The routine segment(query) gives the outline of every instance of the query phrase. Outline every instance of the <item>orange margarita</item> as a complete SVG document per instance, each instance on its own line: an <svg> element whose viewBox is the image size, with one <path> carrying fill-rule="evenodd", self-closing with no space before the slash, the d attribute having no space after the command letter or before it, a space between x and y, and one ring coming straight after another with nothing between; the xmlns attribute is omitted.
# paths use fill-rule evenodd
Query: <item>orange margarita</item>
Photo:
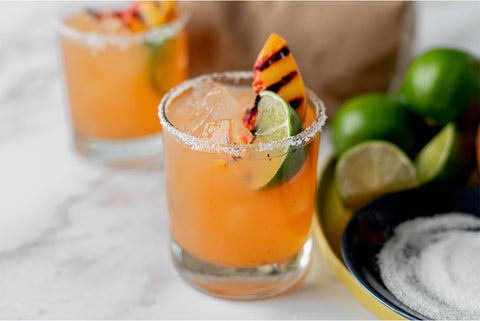
<svg viewBox="0 0 480 321"><path fill-rule="evenodd" d="M60 41L63 57L66 85L70 108L70 115L76 139L82 141L100 141L114 143L133 142L159 133L161 127L156 116L158 103L168 90L186 79L188 64L186 33L184 27L186 19L177 15L172 2L164 1L158 2L138 1L127 9L104 11L86 10L68 17L62 21ZM134 151L135 146L122 145L124 152Z"/></svg>
<svg viewBox="0 0 480 321"><path fill-rule="evenodd" d="M309 237L310 222L313 211L316 182L316 172L319 134L304 146L295 149L295 153L303 153L303 163L297 173L289 180L272 187L263 187L261 181L266 175L279 167L279 162L283 161L283 149L270 148L264 151L248 150L231 155L219 148L218 152L197 151L186 146L167 133L164 140L165 148L165 168L167 179L171 234L174 240L191 254L205 261L219 265L235 267L254 267L273 263L289 257L299 251ZM168 106L166 117L178 128L185 127L183 122L188 119L188 115L181 115L192 109L188 104L191 98L187 95ZM221 88L234 94L239 101L248 100L251 105L255 98L250 88ZM227 122L226 128L218 127L219 135L226 137L235 135L235 126ZM305 128L312 124L315 119L315 111L309 109ZM219 89L214 87L207 94L215 93ZM251 107L240 104L234 107ZM204 137L205 129L198 137ZM215 108L222 108L221 102Z"/></svg>
<svg viewBox="0 0 480 321"><path fill-rule="evenodd" d="M320 131L325 116L321 102L311 93L307 94L306 110L301 133L283 140L260 143L258 133L249 131L242 123L242 117L254 104L255 94L246 84L251 83L253 73L235 72L203 77L186 82L172 91L162 102L159 115L164 127L164 159L173 254L176 264L184 278L209 292L222 297L251 298L281 292L297 281L306 268L299 263L303 257L303 264L309 260L310 225L315 203L316 176ZM262 269L269 271L270 275L255 275ZM211 281L219 276L222 281ZM228 283L229 276L236 281ZM288 272L291 277L282 279ZM260 285L252 280L262 280Z"/></svg>
<svg viewBox="0 0 480 321"><path fill-rule="evenodd" d="M309 265L311 254L310 225L315 203L316 173L321 128L325 120L323 103L311 92L306 90L294 59L284 39L272 33L254 63L254 72L228 72L202 76L185 82L170 91L163 99L159 108L159 117L163 127L164 141L164 162L173 260L180 275L192 285L214 296L237 299L254 299L284 292L302 279Z"/></svg>

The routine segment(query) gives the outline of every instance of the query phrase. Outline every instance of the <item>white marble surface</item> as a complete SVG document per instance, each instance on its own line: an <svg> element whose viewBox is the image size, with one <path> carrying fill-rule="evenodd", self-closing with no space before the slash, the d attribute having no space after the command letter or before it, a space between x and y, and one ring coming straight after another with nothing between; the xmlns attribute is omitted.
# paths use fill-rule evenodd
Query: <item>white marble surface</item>
<svg viewBox="0 0 480 321"><path fill-rule="evenodd" d="M63 319L94 318L123 319L127 318L148 319L370 319L375 317L356 301L335 277L316 249L312 270L302 285L294 291L278 298L253 302L224 301L201 294L188 286L178 277L171 264L168 249L168 226L162 170L156 169L130 170L112 170L94 166L79 159L72 152L57 67L57 57L52 20L66 3L50 3L0 2L1 17L0 22L0 319L19 319L28 318ZM418 7L418 35L414 51L418 52L434 44L451 44L461 46L480 56L480 3L443 3L421 3Z"/></svg>

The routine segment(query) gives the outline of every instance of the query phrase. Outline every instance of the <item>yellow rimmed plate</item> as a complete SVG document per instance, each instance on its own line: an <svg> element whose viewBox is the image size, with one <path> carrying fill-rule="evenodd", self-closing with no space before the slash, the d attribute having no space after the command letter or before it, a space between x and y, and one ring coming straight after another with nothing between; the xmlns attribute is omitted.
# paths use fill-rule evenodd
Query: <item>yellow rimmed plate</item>
<svg viewBox="0 0 480 321"><path fill-rule="evenodd" d="M336 162L335 158L330 157L325 166L321 174L317 192L317 198L316 213L313 223L313 231L316 243L324 257L336 276L360 303L376 316L381 319L388 320L404 320L406 319L386 307L367 292L348 270L343 261L341 253L342 236L345 228L353 213L349 210L345 209L340 200L337 193L334 180L334 170Z"/></svg>

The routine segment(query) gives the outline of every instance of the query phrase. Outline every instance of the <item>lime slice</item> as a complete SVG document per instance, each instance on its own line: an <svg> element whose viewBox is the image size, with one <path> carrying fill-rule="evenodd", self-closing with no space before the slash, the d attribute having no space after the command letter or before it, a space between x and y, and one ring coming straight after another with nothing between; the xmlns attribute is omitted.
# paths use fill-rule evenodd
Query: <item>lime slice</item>
<svg viewBox="0 0 480 321"><path fill-rule="evenodd" d="M341 198L346 206L351 209L357 209L364 205L375 198L382 195L407 189L418 186L417 174L415 166L405 153L394 144L384 141L369 141L358 145L345 152L341 157L337 165L335 174L337 187Z"/></svg>
<svg viewBox="0 0 480 321"><path fill-rule="evenodd" d="M421 184L436 181L443 181L453 178L462 171L469 162L472 157L461 148L464 146L460 135L456 128L455 124L452 122L445 126L442 130L427 143L417 155L415 159L415 164L417 168L419 180Z"/></svg>
<svg viewBox="0 0 480 321"><path fill-rule="evenodd" d="M259 99L257 103L258 113L255 130L255 143L269 143L281 140L299 133L303 130L300 118L293 108L280 96L273 92L269 91L261 91L259 94ZM290 146L287 144L278 148L274 151L265 152L264 158L268 159L270 162L260 161L267 166L261 166L261 170L257 171L252 178L252 184L254 189L260 189L271 188L289 180L298 172L303 165L307 152L304 148L300 148L294 151L289 151Z"/></svg>

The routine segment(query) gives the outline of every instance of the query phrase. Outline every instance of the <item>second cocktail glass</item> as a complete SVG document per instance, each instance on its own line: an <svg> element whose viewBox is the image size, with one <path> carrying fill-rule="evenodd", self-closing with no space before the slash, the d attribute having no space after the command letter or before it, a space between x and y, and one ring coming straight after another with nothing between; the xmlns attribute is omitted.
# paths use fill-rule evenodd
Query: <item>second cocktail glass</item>
<svg viewBox="0 0 480 321"><path fill-rule="evenodd" d="M124 32L107 34L95 31L90 31L91 25L102 13L92 13L88 9L85 14L67 15L60 23L59 28L65 80L76 151L86 158L104 163L117 165L132 164L162 155L161 127L156 116L158 103L166 92L186 79L188 72L188 57L185 25L188 19L187 15L180 15L172 21L145 31L128 33ZM112 28L117 26L112 19Z"/></svg>
<svg viewBox="0 0 480 321"><path fill-rule="evenodd" d="M303 131L298 135L266 144L244 144L220 143L214 141L228 136L240 140L245 128L238 130L237 125L224 119L244 109L244 104L252 104L255 96L251 89L252 72L228 72L199 77L185 82L168 93L162 101L159 112L164 134L164 159L170 227L172 256L177 270L184 279L201 290L219 297L238 299L254 299L284 292L302 279L309 265L311 252L310 226L315 201L317 161L321 127L325 121L324 104L311 92L307 91L308 111ZM197 137L192 134L207 121L213 119L212 126L203 129L203 133ZM288 166L283 166L287 154L291 155ZM272 176L279 168L283 171L281 175Z"/></svg>

